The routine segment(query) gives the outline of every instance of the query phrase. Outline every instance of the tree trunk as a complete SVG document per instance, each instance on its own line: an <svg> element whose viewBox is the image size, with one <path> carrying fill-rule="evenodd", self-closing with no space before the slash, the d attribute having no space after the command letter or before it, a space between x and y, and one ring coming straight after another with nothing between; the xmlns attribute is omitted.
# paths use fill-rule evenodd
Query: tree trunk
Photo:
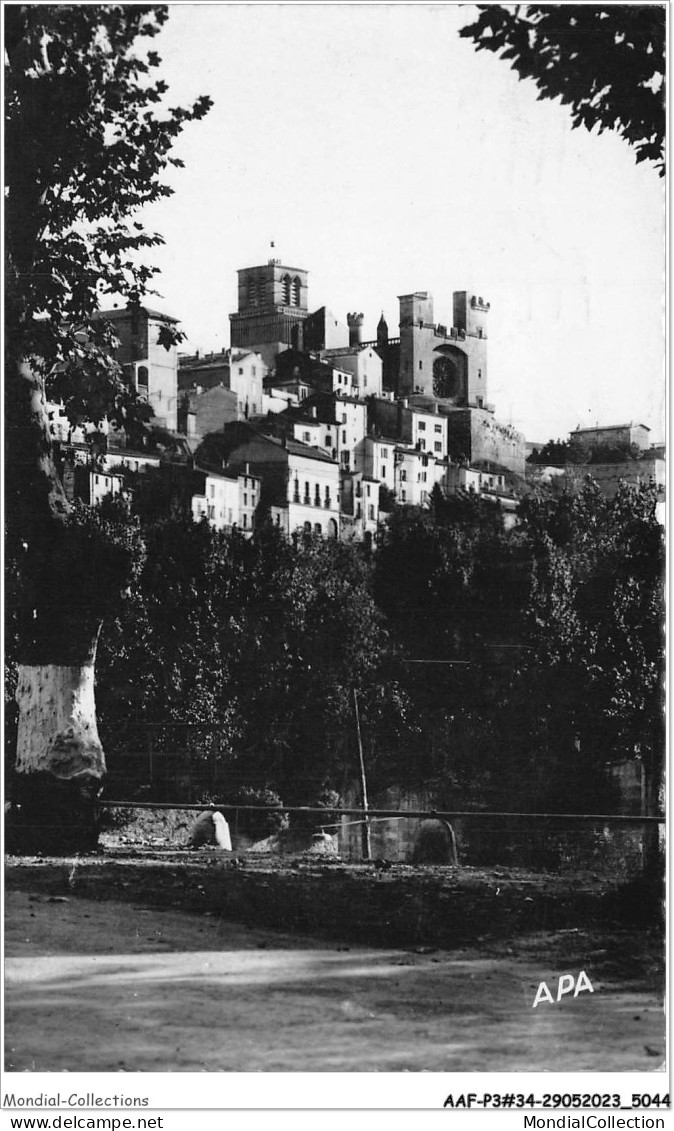
<svg viewBox="0 0 674 1131"><path fill-rule="evenodd" d="M94 660L104 605L114 587L102 567L101 554L85 525L71 521L71 508L65 498L54 461L48 426L43 381L27 362L8 367L7 410L7 491L8 551L16 557L20 580L20 604L16 611L19 633L17 702L19 707L16 765L11 788L12 807L7 821L7 848L24 852L53 852L91 849L97 843L96 800L105 770L105 760L97 731L94 698Z"/></svg>
<svg viewBox="0 0 674 1131"><path fill-rule="evenodd" d="M15 805L8 831L10 848L22 852L58 852L94 849L97 843L96 801L106 769L104 755L97 729L94 693L94 655L98 632L96 628L81 663L19 663L16 697L19 708L17 747L13 795Z"/></svg>

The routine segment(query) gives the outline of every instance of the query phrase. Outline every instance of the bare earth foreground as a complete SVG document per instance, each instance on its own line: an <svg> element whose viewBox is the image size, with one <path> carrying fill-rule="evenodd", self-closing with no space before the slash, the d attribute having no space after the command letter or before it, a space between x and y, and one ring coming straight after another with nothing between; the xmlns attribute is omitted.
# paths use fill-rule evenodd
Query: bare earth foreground
<svg viewBox="0 0 674 1131"><path fill-rule="evenodd" d="M232 923L212 912L188 912L131 903L6 891L6 1069L16 1071L568 1071L654 1071L665 1057L661 964L657 948L643 932L584 929L548 931L449 951L427 947L388 949L351 945ZM586 973L594 990L531 1009L539 982L545 980L555 995L559 975Z"/></svg>

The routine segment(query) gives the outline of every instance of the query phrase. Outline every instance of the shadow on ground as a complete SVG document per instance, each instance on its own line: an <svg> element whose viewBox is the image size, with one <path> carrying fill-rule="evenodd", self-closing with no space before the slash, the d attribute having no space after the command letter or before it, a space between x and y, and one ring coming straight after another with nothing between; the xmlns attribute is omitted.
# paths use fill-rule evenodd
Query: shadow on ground
<svg viewBox="0 0 674 1131"><path fill-rule="evenodd" d="M218 916L12 891L6 894L6 1069L16 1071L583 1071L653 1071L665 1056L661 965L657 943L643 933L607 934L589 930L545 932L485 947L447 951L425 947L406 949L347 946L265 929L243 927ZM594 991L531 1008L540 982L556 987L560 974L586 972Z"/></svg>

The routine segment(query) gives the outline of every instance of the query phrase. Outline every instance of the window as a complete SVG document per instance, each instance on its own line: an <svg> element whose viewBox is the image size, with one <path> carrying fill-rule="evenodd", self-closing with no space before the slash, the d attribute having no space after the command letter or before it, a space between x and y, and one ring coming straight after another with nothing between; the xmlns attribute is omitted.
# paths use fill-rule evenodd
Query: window
<svg viewBox="0 0 674 1131"><path fill-rule="evenodd" d="M381 460L384 461L387 459L387 450L388 449L384 448L381 451Z"/></svg>
<svg viewBox="0 0 674 1131"><path fill-rule="evenodd" d="M207 507L208 517L210 519L214 519L215 515L215 507L210 505Z"/></svg>
<svg viewBox="0 0 674 1131"><path fill-rule="evenodd" d="M97 475L94 476L95 485L98 485L99 483L99 476Z"/></svg>
<svg viewBox="0 0 674 1131"><path fill-rule="evenodd" d="M342 432L342 443L346 444L347 440L347 433L345 429L343 429Z"/></svg>
<svg viewBox="0 0 674 1131"><path fill-rule="evenodd" d="M294 501L299 503L299 482L297 478L295 478L294 483Z"/></svg>
<svg viewBox="0 0 674 1131"><path fill-rule="evenodd" d="M371 495L371 488L370 484L367 484L366 487L366 493L368 497Z"/></svg>
<svg viewBox="0 0 674 1131"><path fill-rule="evenodd" d="M434 430L436 434L441 434L442 430L442 425L440 424L435 424L434 426Z"/></svg>
<svg viewBox="0 0 674 1131"><path fill-rule="evenodd" d="M304 487L304 502L310 505L310 486L308 482L305 482Z"/></svg>
<svg viewBox="0 0 674 1131"><path fill-rule="evenodd" d="M214 484L210 484L209 487L209 493L211 498L213 498L215 494L215 488Z"/></svg>
<svg viewBox="0 0 674 1131"><path fill-rule="evenodd" d="M248 505L248 497L247 493L244 493L243 498L243 503L246 508Z"/></svg>
<svg viewBox="0 0 674 1131"><path fill-rule="evenodd" d="M418 431L425 431L426 427L426 426L425 422L419 420L418 425Z"/></svg>
<svg viewBox="0 0 674 1131"><path fill-rule="evenodd" d="M437 453L442 451L442 446L441 442L437 441L436 441L434 445L434 449Z"/></svg>
<svg viewBox="0 0 674 1131"><path fill-rule="evenodd" d="M362 508L361 503L358 503L357 506L356 511L356 515L355 517L359 519L362 517Z"/></svg>
<svg viewBox="0 0 674 1131"><path fill-rule="evenodd" d="M282 280L282 292L284 305L291 305L291 285L290 276L286 274Z"/></svg>
<svg viewBox="0 0 674 1131"><path fill-rule="evenodd" d="M320 491L320 485L317 483L315 486L315 495L314 502L316 506L321 506Z"/></svg>
<svg viewBox="0 0 674 1131"><path fill-rule="evenodd" d="M299 277L295 277L292 281L291 300L291 304L294 306L300 306L300 297L301 285Z"/></svg>
<svg viewBox="0 0 674 1131"><path fill-rule="evenodd" d="M322 535L322 528L320 523L316 523L314 526L314 531L316 535Z"/></svg>
<svg viewBox="0 0 674 1131"><path fill-rule="evenodd" d="M341 454L341 465L348 468L349 464L349 452L344 450Z"/></svg>
<svg viewBox="0 0 674 1131"><path fill-rule="evenodd" d="M401 492L401 500L402 502L406 502L406 492L407 491L403 490Z"/></svg>
<svg viewBox="0 0 674 1131"><path fill-rule="evenodd" d="M427 474L426 472L422 472L420 477L421 481L421 482L426 483L427 481Z"/></svg>
<svg viewBox="0 0 674 1131"><path fill-rule="evenodd" d="M325 487L325 507L329 509L331 504L330 493L330 489L327 484Z"/></svg>
<svg viewBox="0 0 674 1131"><path fill-rule="evenodd" d="M308 443L310 441L311 437L310 432L306 431L304 432L303 433L303 440Z"/></svg>
<svg viewBox="0 0 674 1131"><path fill-rule="evenodd" d="M422 370L423 368L423 361L421 360L419 360L419 370Z"/></svg>
<svg viewBox="0 0 674 1131"><path fill-rule="evenodd" d="M374 521L375 517L374 506L369 504L368 509L368 518L370 521Z"/></svg>
<svg viewBox="0 0 674 1131"><path fill-rule="evenodd" d="M419 444L420 450L424 451L426 447L426 444L425 439L420 439Z"/></svg>
<svg viewBox="0 0 674 1131"><path fill-rule="evenodd" d="M256 367L253 365L251 368L251 370L252 376L256 376Z"/></svg>
<svg viewBox="0 0 674 1131"><path fill-rule="evenodd" d="M406 481L407 479L407 474L406 470L401 470L400 477L401 481Z"/></svg>
<svg viewBox="0 0 674 1131"><path fill-rule="evenodd" d="M248 525L248 516L245 512L243 515L243 526L245 529Z"/></svg>
<svg viewBox="0 0 674 1131"><path fill-rule="evenodd" d="M242 375L244 374L244 370L243 367L238 367L238 375Z"/></svg>
<svg viewBox="0 0 674 1131"><path fill-rule="evenodd" d="M368 382L367 380L367 376L368 375L364 374L363 379L363 383L364 387L367 387Z"/></svg>
<svg viewBox="0 0 674 1131"><path fill-rule="evenodd" d="M325 440L325 445L327 446L331 446L332 444L332 437L330 433L326 433Z"/></svg>
<svg viewBox="0 0 674 1131"><path fill-rule="evenodd" d="M342 416L342 424L346 424L347 420L347 416L346 413L343 413Z"/></svg>

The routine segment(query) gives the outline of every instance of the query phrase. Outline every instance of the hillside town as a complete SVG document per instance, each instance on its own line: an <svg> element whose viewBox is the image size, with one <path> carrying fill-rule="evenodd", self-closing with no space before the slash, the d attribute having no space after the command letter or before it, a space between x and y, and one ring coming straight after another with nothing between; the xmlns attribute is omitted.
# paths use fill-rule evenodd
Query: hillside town
<svg viewBox="0 0 674 1131"><path fill-rule="evenodd" d="M480 1090L460 1093L461 1074L490 1072L481 1107L669 1107L665 1080L621 1086L618 1073L665 1072L665 589L662 282L666 211L654 168L664 176L665 5L320 5L316 4L4 5L6 122L4 742L6 1107L80 1109L67 1125L99 1125L98 1109L148 1108L138 1127L164 1126L158 1110L332 1107L378 1109L471 1108ZM569 1072L612 1072L611 1094L567 1094ZM550 1093L502 1091L503 1073L547 1073ZM250 1090L251 1072L274 1072L271 1098ZM635 1121L656 1131L665 1123L653 1111Z"/></svg>
<svg viewBox="0 0 674 1131"><path fill-rule="evenodd" d="M308 272L271 258L267 264L238 271L238 310L230 315L231 347L216 353L185 354L159 344L161 328L178 324L172 316L149 307L101 311L100 318L112 322L120 344L117 356L128 382L151 407L153 415L144 431L131 436L106 424L72 427L58 404L50 405L50 419L68 495L93 505L106 495L132 490L137 476L151 472L165 480L167 503L220 530L237 530L249 537L262 513L289 537L299 531L347 541L371 542L392 505L427 508L434 489L446 496L479 496L499 509L505 529L515 524L518 503L534 482L550 482L564 470L525 462L538 447L500 418L488 395L488 301L469 291L454 291L452 327L434 322L432 295L422 291L399 296L398 336L392 336L382 311L375 340L363 341L363 313L348 313L343 321L325 306L309 311ZM609 421L602 427L575 430L570 437L590 449L611 443L637 449L640 457L573 466L576 483L589 470L605 492L614 495L620 481L664 485L664 451L649 444L649 429L639 424L616 425Z"/></svg>

